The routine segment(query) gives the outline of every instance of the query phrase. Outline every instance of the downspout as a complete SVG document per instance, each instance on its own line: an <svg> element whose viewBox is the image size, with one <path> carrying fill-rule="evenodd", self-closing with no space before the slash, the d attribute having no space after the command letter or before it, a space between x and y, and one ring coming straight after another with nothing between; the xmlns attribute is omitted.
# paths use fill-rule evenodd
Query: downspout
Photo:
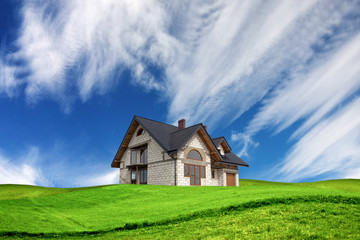
<svg viewBox="0 0 360 240"><path fill-rule="evenodd" d="M177 186L177 167L176 169L177 162L177 158L175 158L174 161L174 168L175 172L174 177L174 182L175 184L173 185Z"/></svg>

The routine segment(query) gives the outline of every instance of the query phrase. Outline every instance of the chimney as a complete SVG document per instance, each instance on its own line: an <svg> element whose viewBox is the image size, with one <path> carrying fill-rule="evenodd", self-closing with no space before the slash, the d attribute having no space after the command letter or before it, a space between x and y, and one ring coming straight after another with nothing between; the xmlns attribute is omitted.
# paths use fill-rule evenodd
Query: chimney
<svg viewBox="0 0 360 240"><path fill-rule="evenodd" d="M204 125L204 128L207 132L207 125Z"/></svg>
<svg viewBox="0 0 360 240"><path fill-rule="evenodd" d="M178 129L180 130L185 128L186 127L185 122L186 124L186 120L184 119L182 119L178 121Z"/></svg>

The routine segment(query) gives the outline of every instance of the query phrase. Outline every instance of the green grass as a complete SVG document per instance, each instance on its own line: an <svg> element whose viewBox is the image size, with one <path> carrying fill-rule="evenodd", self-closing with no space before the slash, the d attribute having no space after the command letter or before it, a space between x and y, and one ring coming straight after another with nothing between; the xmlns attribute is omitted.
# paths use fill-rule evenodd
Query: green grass
<svg viewBox="0 0 360 240"><path fill-rule="evenodd" d="M310 203L299 203L268 206L253 209L251 208L246 211L231 211L224 215L198 218L188 221L183 221L170 224L124 231L114 231L92 236L97 239L134 239L138 238L145 239L172 239L176 238L187 239L232 239L236 238L241 239L323 239L360 239L360 226L358 223L360 216L360 209L359 205L339 203ZM87 236L67 236L68 239L79 239Z"/></svg>
<svg viewBox="0 0 360 240"><path fill-rule="evenodd" d="M174 234L182 238L188 238L192 236L218 238L232 238L236 236L243 238L324 238L359 238L360 200L360 180L338 180L310 183L293 184L248 180L240 180L240 187L183 187L140 185L113 185L88 188L68 189L44 188L31 186L5 185L0 186L0 234L13 234L25 232L24 237L42 233L55 237L51 234L60 234L60 238L64 236L78 238L89 232L99 232L94 237L107 239L123 237L130 238L172 238ZM114 229L131 229L135 230L114 231ZM204 228L198 225L204 223Z"/></svg>

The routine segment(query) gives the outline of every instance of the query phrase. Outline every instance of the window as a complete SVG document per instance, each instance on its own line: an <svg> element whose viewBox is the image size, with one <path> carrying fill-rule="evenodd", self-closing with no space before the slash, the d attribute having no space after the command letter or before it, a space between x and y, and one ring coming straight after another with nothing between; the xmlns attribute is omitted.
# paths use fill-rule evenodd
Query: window
<svg viewBox="0 0 360 240"><path fill-rule="evenodd" d="M200 180L200 166L195 166L195 185L201 185Z"/></svg>
<svg viewBox="0 0 360 240"><path fill-rule="evenodd" d="M189 165L187 164L185 164L184 167L184 175L185 177L189 177L190 175L189 169Z"/></svg>
<svg viewBox="0 0 360 240"><path fill-rule="evenodd" d="M147 169L139 169L140 177L140 184L147 184Z"/></svg>
<svg viewBox="0 0 360 240"><path fill-rule="evenodd" d="M190 185L195 185L195 166L191 165L190 168Z"/></svg>
<svg viewBox="0 0 360 240"><path fill-rule="evenodd" d="M148 150L146 149L144 149L140 151L140 163L147 163L147 154Z"/></svg>
<svg viewBox="0 0 360 240"><path fill-rule="evenodd" d="M132 170L131 173L131 184L137 184L136 175L136 170Z"/></svg>
<svg viewBox="0 0 360 240"><path fill-rule="evenodd" d="M135 150L132 150L131 153L131 164L136 164L136 160L137 154Z"/></svg>
<svg viewBox="0 0 360 240"><path fill-rule="evenodd" d="M215 170L211 170L211 174L212 178L215 178Z"/></svg>
<svg viewBox="0 0 360 240"><path fill-rule="evenodd" d="M142 128L141 127L138 131L136 136L140 136L140 135L144 134L144 129Z"/></svg>
<svg viewBox="0 0 360 240"><path fill-rule="evenodd" d="M201 178L205 178L206 177L205 174L205 168L203 165L201 168Z"/></svg>
<svg viewBox="0 0 360 240"><path fill-rule="evenodd" d="M202 160L201 154L196 150L193 150L189 151L189 152L187 156L188 159L198 160Z"/></svg>
<svg viewBox="0 0 360 240"><path fill-rule="evenodd" d="M190 185L201 185L201 178L205 178L206 176L205 170L205 166L201 166L186 164L184 164L184 176L186 177L190 177Z"/></svg>

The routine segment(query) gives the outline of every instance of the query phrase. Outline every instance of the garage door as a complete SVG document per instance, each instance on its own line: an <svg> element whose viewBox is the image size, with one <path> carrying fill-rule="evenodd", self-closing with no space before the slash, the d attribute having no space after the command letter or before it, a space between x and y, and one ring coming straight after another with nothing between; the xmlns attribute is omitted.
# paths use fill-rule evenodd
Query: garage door
<svg viewBox="0 0 360 240"><path fill-rule="evenodd" d="M235 186L235 174L228 173L227 172L226 177L227 186Z"/></svg>

